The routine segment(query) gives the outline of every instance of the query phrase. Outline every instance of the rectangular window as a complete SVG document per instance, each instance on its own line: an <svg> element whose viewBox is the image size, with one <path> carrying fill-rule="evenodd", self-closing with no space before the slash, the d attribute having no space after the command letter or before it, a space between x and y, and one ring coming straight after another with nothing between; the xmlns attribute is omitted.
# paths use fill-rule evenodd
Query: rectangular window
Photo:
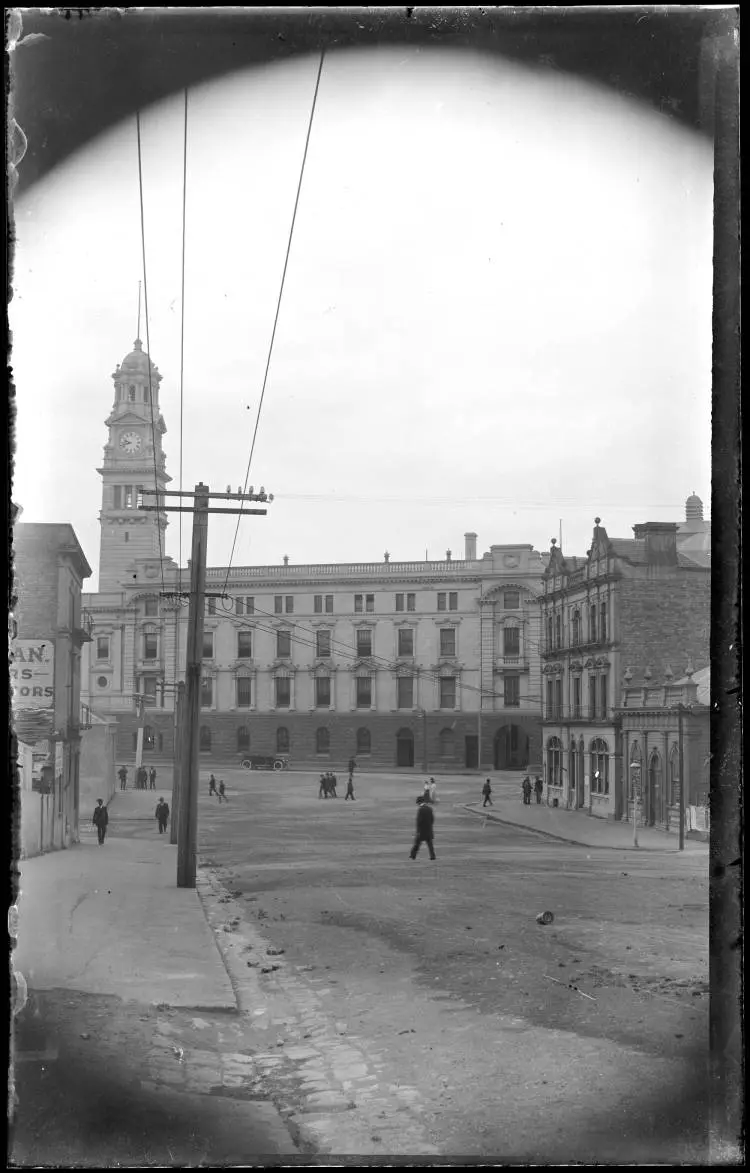
<svg viewBox="0 0 750 1173"><path fill-rule="evenodd" d="M110 653L110 640L108 636L97 637L97 660L108 660Z"/></svg>
<svg viewBox="0 0 750 1173"><path fill-rule="evenodd" d="M518 657L520 652L520 633L518 628L514 627L505 627L503 634L503 651L505 656Z"/></svg>
<svg viewBox="0 0 750 1173"><path fill-rule="evenodd" d="M155 703L157 694L157 681L156 677L142 677L142 695L150 701Z"/></svg>
<svg viewBox="0 0 750 1173"><path fill-rule="evenodd" d="M245 597L245 610L247 615L254 614L254 597Z"/></svg>
<svg viewBox="0 0 750 1173"><path fill-rule="evenodd" d="M554 720L553 697L553 682L549 678L546 683L546 702L547 720Z"/></svg>
<svg viewBox="0 0 750 1173"><path fill-rule="evenodd" d="M277 677L275 680L275 703L277 708L290 708L291 686L290 678Z"/></svg>
<svg viewBox="0 0 750 1173"><path fill-rule="evenodd" d="M242 616L244 611L244 603L243 598L237 597L235 600L235 614L238 616Z"/></svg>
<svg viewBox="0 0 750 1173"><path fill-rule="evenodd" d="M146 617L157 617L159 608L158 599L152 596L145 600L144 613Z"/></svg>
<svg viewBox="0 0 750 1173"><path fill-rule="evenodd" d="M314 595L314 613L319 614L323 612L323 595Z"/></svg>
<svg viewBox="0 0 750 1173"><path fill-rule="evenodd" d="M406 600L407 598L407 611L414 612L416 608L416 593L407 593Z"/></svg>
<svg viewBox="0 0 750 1173"><path fill-rule="evenodd" d="M333 595L325 595L325 612L329 614L333 614Z"/></svg>
<svg viewBox="0 0 750 1173"><path fill-rule="evenodd" d="M449 592L449 610L455 611L458 610L458 592Z"/></svg>
<svg viewBox="0 0 750 1173"><path fill-rule="evenodd" d="M366 606L366 612L370 613L374 613L374 594L369 594L365 596Z"/></svg>
<svg viewBox="0 0 750 1173"><path fill-rule="evenodd" d="M577 719L581 717L581 681L580 677L573 677L573 717Z"/></svg>
<svg viewBox="0 0 750 1173"><path fill-rule="evenodd" d="M597 718L596 689L596 677L592 675L593 676L589 676L589 718L593 720Z"/></svg>
<svg viewBox="0 0 750 1173"><path fill-rule="evenodd" d="M239 631L237 635L237 658L252 658L252 633L249 631Z"/></svg>
<svg viewBox="0 0 750 1173"><path fill-rule="evenodd" d="M555 715L557 720L562 720L563 716L563 683L561 678L557 678L555 681Z"/></svg>
<svg viewBox="0 0 750 1173"><path fill-rule="evenodd" d="M356 677L356 704L357 708L371 708L371 677Z"/></svg>
<svg viewBox="0 0 750 1173"><path fill-rule="evenodd" d="M288 631L277 631L277 658L289 658L291 655L291 633Z"/></svg>
<svg viewBox="0 0 750 1173"><path fill-rule="evenodd" d="M213 632L204 632L203 637L203 647L202 654L204 659L212 659L214 652L214 636Z"/></svg>
<svg viewBox="0 0 750 1173"><path fill-rule="evenodd" d="M274 596L274 612L278 614L282 613L283 607L283 596Z"/></svg>
<svg viewBox="0 0 750 1173"><path fill-rule="evenodd" d="M331 701L331 685L330 678L326 677L318 677L315 681L315 705L320 708L325 707L330 707Z"/></svg>
<svg viewBox="0 0 750 1173"><path fill-rule="evenodd" d="M603 675L600 679L600 688L601 716L602 720L606 720L607 714L607 677Z"/></svg>
<svg viewBox="0 0 750 1173"><path fill-rule="evenodd" d="M113 487L113 503L115 509L120 509L122 506L122 487L118 485Z"/></svg>
<svg viewBox="0 0 750 1173"><path fill-rule="evenodd" d="M438 592L437 597L437 611L446 611L446 592Z"/></svg>
<svg viewBox="0 0 750 1173"><path fill-rule="evenodd" d="M444 657L455 657L456 653L456 632L454 628L440 629L440 655Z"/></svg>
<svg viewBox="0 0 750 1173"><path fill-rule="evenodd" d="M356 632L357 640L357 655L361 657L368 657L372 655L372 633L370 629L361 629Z"/></svg>
<svg viewBox="0 0 750 1173"><path fill-rule="evenodd" d="M362 613L363 609L363 595L359 594L354 594L354 613Z"/></svg>
<svg viewBox="0 0 750 1173"><path fill-rule="evenodd" d="M395 596L395 611L404 611L404 593L397 593Z"/></svg>
<svg viewBox="0 0 750 1173"><path fill-rule="evenodd" d="M456 681L454 677L440 677L440 708L455 708L456 700Z"/></svg>
<svg viewBox="0 0 750 1173"><path fill-rule="evenodd" d="M143 657L145 661L154 660L158 659L158 635L155 633L145 633L143 637L144 652Z"/></svg>
<svg viewBox="0 0 750 1173"><path fill-rule="evenodd" d="M520 606L520 592L516 590L506 590L504 593L504 609L518 609Z"/></svg>
<svg viewBox="0 0 750 1173"><path fill-rule="evenodd" d="M413 689L414 681L412 676L407 677L399 677L397 680L397 707L400 709L411 709L414 703L413 694Z"/></svg>
<svg viewBox="0 0 750 1173"><path fill-rule="evenodd" d="M133 508L134 500L134 493L133 486L124 486L124 507L128 509Z"/></svg>
<svg viewBox="0 0 750 1173"><path fill-rule="evenodd" d="M216 597L209 597L207 600L207 612L209 616L214 616L216 613Z"/></svg>
<svg viewBox="0 0 750 1173"><path fill-rule="evenodd" d="M294 596L285 596L285 607L286 613L293 613L294 609Z"/></svg>
<svg viewBox="0 0 750 1173"><path fill-rule="evenodd" d="M504 696L504 707L518 707L520 704L520 677L516 675L509 675L505 674L503 678Z"/></svg>
<svg viewBox="0 0 750 1173"><path fill-rule="evenodd" d="M203 677L201 684L201 708L210 708L213 701L213 679L210 677Z"/></svg>
<svg viewBox="0 0 750 1173"><path fill-rule="evenodd" d="M331 655L331 635L330 631L325 630L316 632L316 653L319 658L329 658Z"/></svg>
<svg viewBox="0 0 750 1173"><path fill-rule="evenodd" d="M410 657L414 656L414 633L412 628L398 629L398 655Z"/></svg>
<svg viewBox="0 0 750 1173"><path fill-rule="evenodd" d="M251 677L237 677L236 684L236 700L237 708L251 708Z"/></svg>

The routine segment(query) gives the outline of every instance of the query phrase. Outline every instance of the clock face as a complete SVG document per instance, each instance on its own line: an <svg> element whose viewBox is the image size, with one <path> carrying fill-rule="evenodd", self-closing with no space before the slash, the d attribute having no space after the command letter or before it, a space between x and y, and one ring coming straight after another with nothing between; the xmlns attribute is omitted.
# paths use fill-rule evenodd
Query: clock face
<svg viewBox="0 0 750 1173"><path fill-rule="evenodd" d="M122 435L120 439L120 447L127 453L132 454L138 452L142 446L142 440L140 435L136 432L130 431Z"/></svg>

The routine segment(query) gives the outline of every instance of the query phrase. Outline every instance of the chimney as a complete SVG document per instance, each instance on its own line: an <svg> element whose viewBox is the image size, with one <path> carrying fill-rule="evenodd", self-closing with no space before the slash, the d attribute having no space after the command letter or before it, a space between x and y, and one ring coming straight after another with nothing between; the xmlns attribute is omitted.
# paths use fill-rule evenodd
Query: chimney
<svg viewBox="0 0 750 1173"><path fill-rule="evenodd" d="M676 566L678 562L677 551L677 534L679 527L677 523L666 523L653 522L639 524L633 527L634 536L636 540L645 540L646 550L646 556L648 564L656 566Z"/></svg>
<svg viewBox="0 0 750 1173"><path fill-rule="evenodd" d="M283 559L283 564L285 567L289 565L289 556L284 554Z"/></svg>
<svg viewBox="0 0 750 1173"><path fill-rule="evenodd" d="M477 556L477 534L472 532L464 534L465 540L465 557L466 561L475 561Z"/></svg>

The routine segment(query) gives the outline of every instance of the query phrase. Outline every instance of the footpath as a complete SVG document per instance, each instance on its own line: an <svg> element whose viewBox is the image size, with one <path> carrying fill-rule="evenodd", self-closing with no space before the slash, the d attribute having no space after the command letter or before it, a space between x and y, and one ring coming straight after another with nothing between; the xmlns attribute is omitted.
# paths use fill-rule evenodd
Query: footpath
<svg viewBox="0 0 750 1173"><path fill-rule="evenodd" d="M110 828L103 846L89 826L82 826L79 846L18 862L20 894L10 928L16 939L13 954L14 1019L12 1049L12 1077L15 1103L10 1152L11 1165L73 1165L93 1167L164 1165L276 1164L299 1153L286 1124L259 1086L259 1047L242 1049L231 1025L238 1014L234 991L197 890L176 888L177 848L156 830L153 793L117 792L110 804Z"/></svg>
<svg viewBox="0 0 750 1173"><path fill-rule="evenodd" d="M485 807L479 802L465 804L465 810L504 824L534 831L541 835L585 847L619 850L635 850L666 853L679 852L678 831L668 832L638 825L638 848L634 846L633 827L631 823L619 822L596 818L580 811L570 811L536 803L532 796L532 805L526 806L520 799L497 798L493 793L493 805ZM685 837L683 854L708 856L709 843Z"/></svg>

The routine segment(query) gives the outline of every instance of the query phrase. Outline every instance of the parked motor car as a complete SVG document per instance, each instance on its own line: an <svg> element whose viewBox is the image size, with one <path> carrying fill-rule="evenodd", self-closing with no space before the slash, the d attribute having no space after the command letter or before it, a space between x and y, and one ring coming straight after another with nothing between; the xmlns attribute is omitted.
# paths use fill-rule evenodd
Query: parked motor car
<svg viewBox="0 0 750 1173"><path fill-rule="evenodd" d="M252 754L242 758L241 764L244 769L251 770L272 770L279 771L287 769L289 764L288 758L282 755L276 754L265 755L261 754Z"/></svg>

